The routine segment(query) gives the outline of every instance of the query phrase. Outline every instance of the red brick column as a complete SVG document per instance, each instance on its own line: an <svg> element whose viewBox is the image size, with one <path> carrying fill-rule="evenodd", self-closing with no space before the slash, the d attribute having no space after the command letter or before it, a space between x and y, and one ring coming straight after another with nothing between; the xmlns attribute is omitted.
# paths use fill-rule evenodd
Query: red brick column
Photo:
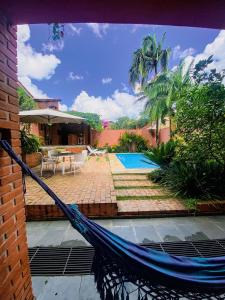
<svg viewBox="0 0 225 300"><path fill-rule="evenodd" d="M33 299L30 273L29 266L27 240L26 235L24 202L21 173L20 168L14 163L11 160L4 151L0 148L0 299L4 300L19 299L28 300ZM10 142L14 149L19 154L21 151L20 147L19 132L18 101L16 89L17 87L17 56L16 27L8 25L6 19L0 15L0 134Z"/></svg>

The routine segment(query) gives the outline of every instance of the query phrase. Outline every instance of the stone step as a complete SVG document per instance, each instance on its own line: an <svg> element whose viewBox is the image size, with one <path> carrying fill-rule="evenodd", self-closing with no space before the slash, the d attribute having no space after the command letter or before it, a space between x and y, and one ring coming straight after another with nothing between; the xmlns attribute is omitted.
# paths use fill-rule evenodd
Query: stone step
<svg viewBox="0 0 225 300"><path fill-rule="evenodd" d="M147 174L125 174L127 175L123 174L116 174L114 175L113 173L113 180L116 180L114 181L119 180L147 180Z"/></svg>
<svg viewBox="0 0 225 300"><path fill-rule="evenodd" d="M115 182L114 180L114 185L116 188L121 187L121 188L126 187L132 188L133 187L148 188L155 188L160 187L156 184L151 182L152 181L146 180L116 180Z"/></svg>
<svg viewBox="0 0 225 300"><path fill-rule="evenodd" d="M145 199L161 198L165 199L166 198L171 197L168 192L162 189L154 189L147 188L145 189L141 187L140 188L128 189L116 189L115 192L117 199L117 200L121 200L131 199L141 198Z"/></svg>
<svg viewBox="0 0 225 300"><path fill-rule="evenodd" d="M158 215L162 216L163 215L184 215L188 214L188 211L182 203L177 199L170 198L166 200L136 200L118 201L118 215L123 216L131 216L146 215L151 216Z"/></svg>

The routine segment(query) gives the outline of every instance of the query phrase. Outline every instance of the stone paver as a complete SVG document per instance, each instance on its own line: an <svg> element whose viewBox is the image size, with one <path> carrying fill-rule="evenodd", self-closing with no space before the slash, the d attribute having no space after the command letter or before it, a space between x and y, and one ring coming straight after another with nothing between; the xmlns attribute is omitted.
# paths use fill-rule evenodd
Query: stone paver
<svg viewBox="0 0 225 300"><path fill-rule="evenodd" d="M97 220L99 224L131 241L138 243L187 241L206 240L211 238L216 239L225 238L225 216L197 217L152 218L138 218ZM35 297L39 300L49 300L53 299L60 300L101 300L97 291L93 275L86 275L84 276L46 276L32 277L32 285ZM72 246L74 247L82 245L83 239L77 231L72 229L68 221L56 221L46 222L27 222L28 241L29 247L40 246L49 246L49 237L51 236L53 228L61 229L63 233L62 237L58 242L58 246ZM67 244L62 243L62 240L67 243ZM137 299L137 297L132 297L132 299ZM127 203L127 201L121 202L120 203Z"/></svg>
<svg viewBox="0 0 225 300"><path fill-rule="evenodd" d="M172 235L173 237L173 241L180 240L188 241L192 240L223 239L225 238L225 216L189 216L187 217L157 217L153 218L149 217L141 218L100 219L95 221L95 222L113 232L127 239L136 243L141 243L149 241L158 242L162 242L168 240L168 235L171 236L170 241L172 241ZM43 246L76 247L90 245L75 229L73 229L68 221L59 221L45 221L27 222L26 225L28 241L28 246L31 247ZM55 241L52 236L55 230ZM149 206L152 201L147 201ZM129 204L125 200L123 203ZM171 207L173 207L171 202Z"/></svg>
<svg viewBox="0 0 225 300"><path fill-rule="evenodd" d="M124 197L128 196L131 197L131 196L136 197L149 196L163 196L168 195L168 192L164 191L166 190L158 189L154 189L146 188L148 189L143 188L139 187L141 188L127 189L120 189L116 190L116 196L119 197Z"/></svg>
<svg viewBox="0 0 225 300"><path fill-rule="evenodd" d="M152 181L146 180L137 181L135 180L130 181L132 180L125 181L127 180L116 180L118 181L114 181L114 186L117 187L138 187L136 186L143 187L154 187L158 186L157 184L150 182Z"/></svg>
<svg viewBox="0 0 225 300"><path fill-rule="evenodd" d="M187 212L185 207L180 201L176 199L172 199L160 200L156 199L158 200L124 200L118 201L118 214L121 215L136 215L153 214L160 213L164 214L172 212L175 213L183 213Z"/></svg>
<svg viewBox="0 0 225 300"><path fill-rule="evenodd" d="M146 174L120 174L122 175L118 174L113 174L113 179L116 180L146 180L147 178Z"/></svg>
<svg viewBox="0 0 225 300"><path fill-rule="evenodd" d="M187 213L187 209L185 207L182 202L175 198L173 199L168 191L147 179L147 174L128 174L118 175L113 175L115 189L117 186L116 193L118 209L118 215L142 215L167 214L171 213L174 214L182 214ZM151 199L151 197L156 199Z"/></svg>

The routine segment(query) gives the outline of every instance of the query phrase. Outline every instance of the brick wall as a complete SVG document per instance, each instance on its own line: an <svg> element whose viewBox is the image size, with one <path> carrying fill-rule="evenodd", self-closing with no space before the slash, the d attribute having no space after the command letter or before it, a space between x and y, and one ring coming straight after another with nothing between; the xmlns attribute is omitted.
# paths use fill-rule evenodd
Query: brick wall
<svg viewBox="0 0 225 300"><path fill-rule="evenodd" d="M100 132L92 131L92 137L91 142L92 140L92 145L97 145L97 147L103 147L107 144L110 146L117 145L119 142L120 137L126 132L130 132L143 136L147 141L150 147L155 145L155 139L151 134L149 130L150 129L143 127L145 128L128 130L122 129L117 130L109 129L104 129L104 130Z"/></svg>
<svg viewBox="0 0 225 300"><path fill-rule="evenodd" d="M38 108L41 109L49 108L59 110L59 104L60 100L56 100L46 99L43 101L44 100L35 99L35 100L37 103Z"/></svg>
<svg viewBox="0 0 225 300"><path fill-rule="evenodd" d="M168 128L161 128L160 130L159 137L160 143L165 143L169 141L170 139L170 129Z"/></svg>
<svg viewBox="0 0 225 300"><path fill-rule="evenodd" d="M27 242L26 234L24 200L22 186L22 181L20 168L0 149L0 299L4 300L19 299L28 300L33 299L29 266ZM16 28L8 25L5 18L0 15L0 131L3 138L7 138L17 153L21 153L19 135L18 102L16 89L17 87L17 59L16 54L17 50L16 37Z"/></svg>
<svg viewBox="0 0 225 300"><path fill-rule="evenodd" d="M91 144L98 147L103 147L107 144L110 146L118 145L120 137L126 132L132 132L136 134L140 135L146 139L148 143L149 146L156 146L155 133L153 136L151 133L148 127L150 126L148 126L138 129L127 130L123 129L115 130L107 128L100 132L97 132L93 130L92 129ZM161 128L159 133L160 143L166 143L170 138L170 130L167 126L166 128Z"/></svg>

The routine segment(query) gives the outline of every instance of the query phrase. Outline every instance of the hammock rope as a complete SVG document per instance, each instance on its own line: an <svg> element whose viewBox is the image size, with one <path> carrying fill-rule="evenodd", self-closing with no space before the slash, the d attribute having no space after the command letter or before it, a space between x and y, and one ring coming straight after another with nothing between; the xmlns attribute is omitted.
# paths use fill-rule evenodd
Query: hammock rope
<svg viewBox="0 0 225 300"><path fill-rule="evenodd" d="M215 290L221 290L225 289L225 256L209 258L177 256L154 250L143 247L128 241L114 234L83 215L76 204L65 204L18 156L13 150L7 141L0 139L0 145L17 164L21 167L23 172L28 175L37 182L54 201L56 205L60 208L75 229L98 251L112 258L122 265L126 269L138 274L147 279L153 278L164 285L175 286L179 286L185 288Z"/></svg>

